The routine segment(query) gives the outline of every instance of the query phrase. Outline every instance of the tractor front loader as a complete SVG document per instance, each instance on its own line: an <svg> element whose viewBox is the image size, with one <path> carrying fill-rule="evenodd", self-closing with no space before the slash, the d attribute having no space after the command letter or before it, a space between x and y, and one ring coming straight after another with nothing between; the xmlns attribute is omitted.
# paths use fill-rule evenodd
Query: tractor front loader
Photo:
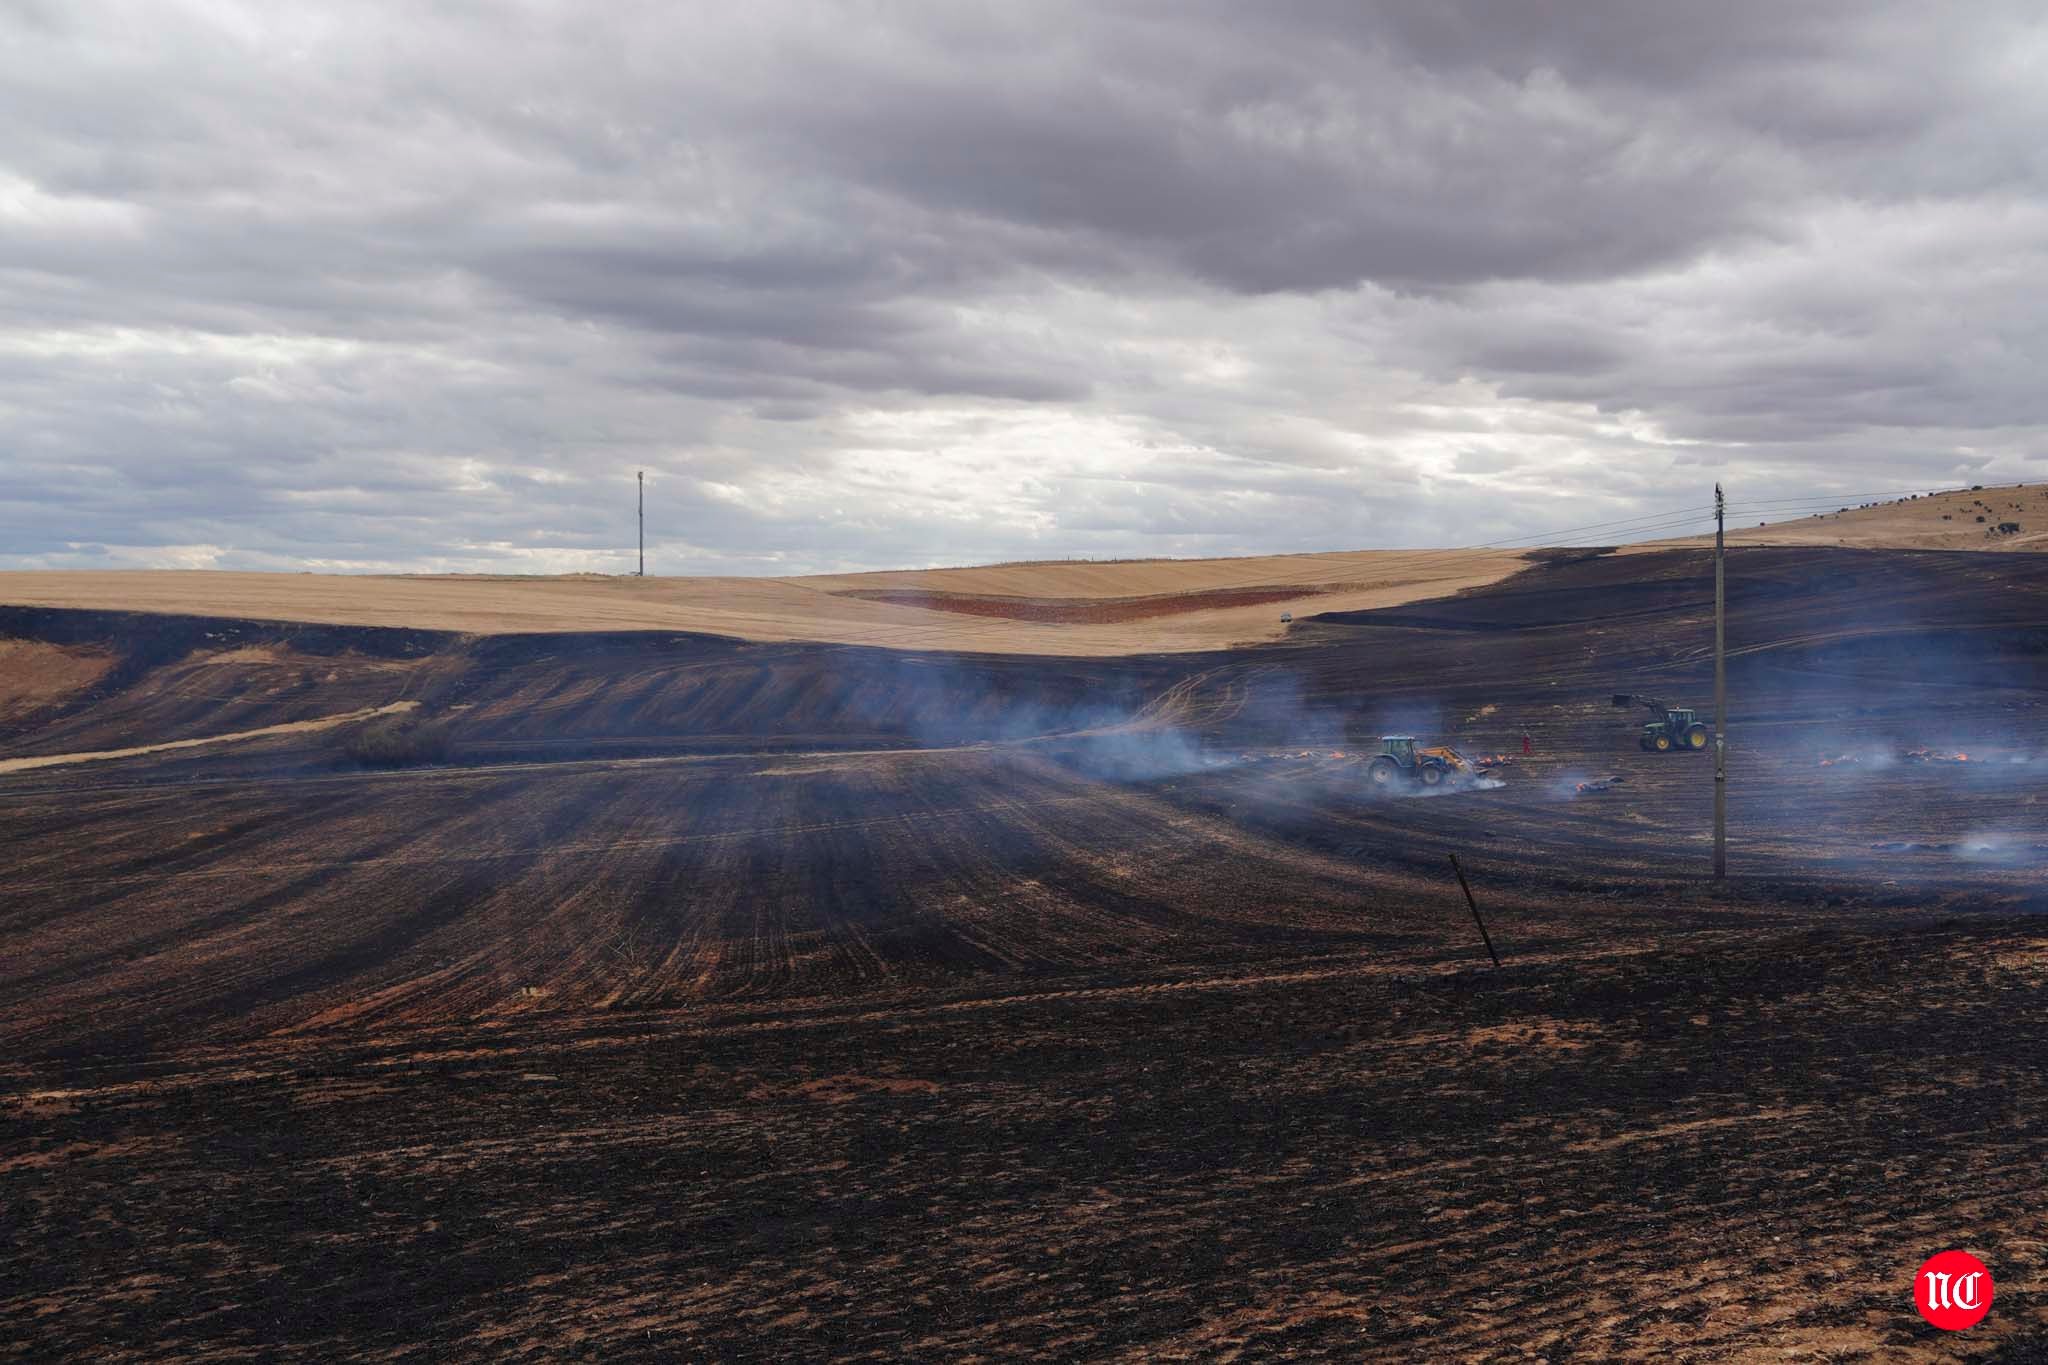
<svg viewBox="0 0 2048 1365"><path fill-rule="evenodd" d="M1448 782L1464 781L1476 776L1478 771L1472 762L1456 750L1446 745L1419 747L1413 736L1387 736L1382 738L1382 751L1368 762L1367 774L1373 786L1384 789L1401 782L1433 788Z"/></svg>

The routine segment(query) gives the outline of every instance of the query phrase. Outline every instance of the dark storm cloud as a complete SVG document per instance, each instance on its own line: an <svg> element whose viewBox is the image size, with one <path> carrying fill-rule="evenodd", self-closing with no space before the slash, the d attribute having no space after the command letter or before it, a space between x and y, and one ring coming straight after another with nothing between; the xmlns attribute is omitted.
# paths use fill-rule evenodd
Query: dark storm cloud
<svg viewBox="0 0 2048 1365"><path fill-rule="evenodd" d="M1502 276L1582 277L1645 266L1769 224L1758 211L1794 170L1776 148L1751 140L1703 139L1665 103L1637 96L1602 103L1549 70L1508 76L1466 56L1450 81L1351 19L1337 36L1274 10L1240 19L1236 7L1191 23L1188 12L1155 8L1141 18L1025 10L1005 44L825 41L798 44L792 63L808 96L753 113L769 146L810 155L908 202L985 221L1032 225L1092 245L1105 269L1135 258L1169 265L1235 290L1346 288L1369 279L1423 288Z"/></svg>
<svg viewBox="0 0 2048 1365"><path fill-rule="evenodd" d="M653 6L0 3L0 564L207 563L271 566L618 568L633 468L652 471L660 566L765 571L1063 554L1199 553L1467 541L1649 510L1716 476L1772 494L2044 475L2041 290L2048 280L2042 21L2023 5L1517 3L773 4L726 11Z"/></svg>

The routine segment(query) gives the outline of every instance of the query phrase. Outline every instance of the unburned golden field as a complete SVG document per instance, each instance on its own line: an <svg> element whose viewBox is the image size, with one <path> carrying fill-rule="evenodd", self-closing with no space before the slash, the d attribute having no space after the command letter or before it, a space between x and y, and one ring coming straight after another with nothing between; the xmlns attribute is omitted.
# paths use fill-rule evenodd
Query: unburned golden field
<svg viewBox="0 0 2048 1365"><path fill-rule="evenodd" d="M1795 546L2039 553L2048 549L2048 484L1957 489L1868 507L1855 507L1760 525L1729 524L1727 542L1737 546ZM1654 542L1641 548L1712 543L1710 536ZM2000 533L2003 524L2018 525L2018 532Z"/></svg>
<svg viewBox="0 0 2048 1365"><path fill-rule="evenodd" d="M1072 563L794 578L352 576L193 571L0 573L0 601L25 605L206 615L250 619L411 628L482 634L632 630L690 631L763 641L807 640L912 649L1093 656L1153 651L1194 651L1277 637L1282 613L1365 609L1448 593L1498 580L1522 565L1517 552L1364 552L1240 559L1102 564Z"/></svg>
<svg viewBox="0 0 2048 1365"><path fill-rule="evenodd" d="M904 649L1084 656L1208 650L1277 639L1286 633L1281 617L1390 607L1495 583L1526 564L1522 550L1355 551L1200 560L1073 561L795 577L531 577L326 575L199 571L0 572L0 603L476 633L674 630L764 641L820 641ZM1945 495L1730 531L1735 544L1844 546L1854 548L2032 550L2048 549L2048 492L2018 486ZM1992 536L1986 529L2012 517L2028 528L2016 536ZM1637 548L1702 543L1696 538ZM1986 525L1972 518L1996 507Z"/></svg>

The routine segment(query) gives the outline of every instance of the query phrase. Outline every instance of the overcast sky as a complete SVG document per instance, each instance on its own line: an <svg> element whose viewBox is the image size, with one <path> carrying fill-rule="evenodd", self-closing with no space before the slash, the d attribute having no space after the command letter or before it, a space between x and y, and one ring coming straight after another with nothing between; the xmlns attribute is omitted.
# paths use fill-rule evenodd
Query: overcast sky
<svg viewBox="0 0 2048 1365"><path fill-rule="evenodd" d="M634 470L648 470L650 568L667 573L777 573L1048 557L1182 555L1474 543L1705 503L1716 478L1745 500L2048 478L2048 34L2039 4L1584 0L928 4L206 3L0 0L0 566L614 571L631 567Z"/></svg>

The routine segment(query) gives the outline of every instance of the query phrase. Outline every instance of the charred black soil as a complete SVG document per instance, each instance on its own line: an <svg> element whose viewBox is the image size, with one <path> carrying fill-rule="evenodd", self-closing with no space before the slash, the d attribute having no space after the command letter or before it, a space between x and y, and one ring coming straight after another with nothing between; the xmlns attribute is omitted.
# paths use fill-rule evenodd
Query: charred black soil
<svg viewBox="0 0 2048 1365"><path fill-rule="evenodd" d="M1644 754L1615 690L1710 705L1711 576L1697 552L1560 559L1459 599L1298 622L1284 644L1211 656L1073 660L922 655L660 635L484 638L37 612L0 613L0 634L109 652L106 671L15 724L0 759L99 752L415 702L453 737L445 764L366 770L323 730L0 774L0 1004L4 1313L22 1350L114 1354L720 1355L1667 1356L2025 1354L2048 1333L2048 1081L2042 1071L2048 942L2048 562L2024 556L1749 550L1731 555L1731 883L1706 880L1711 756ZM1372 798L1360 764L1392 732L1517 758L1482 788ZM1913 1268L1952 1245L1992 1265L1999 1300L1983 1327L1944 1339L1912 1312ZM1455 851L1470 871L1506 966L1490 969L1447 865Z"/></svg>

